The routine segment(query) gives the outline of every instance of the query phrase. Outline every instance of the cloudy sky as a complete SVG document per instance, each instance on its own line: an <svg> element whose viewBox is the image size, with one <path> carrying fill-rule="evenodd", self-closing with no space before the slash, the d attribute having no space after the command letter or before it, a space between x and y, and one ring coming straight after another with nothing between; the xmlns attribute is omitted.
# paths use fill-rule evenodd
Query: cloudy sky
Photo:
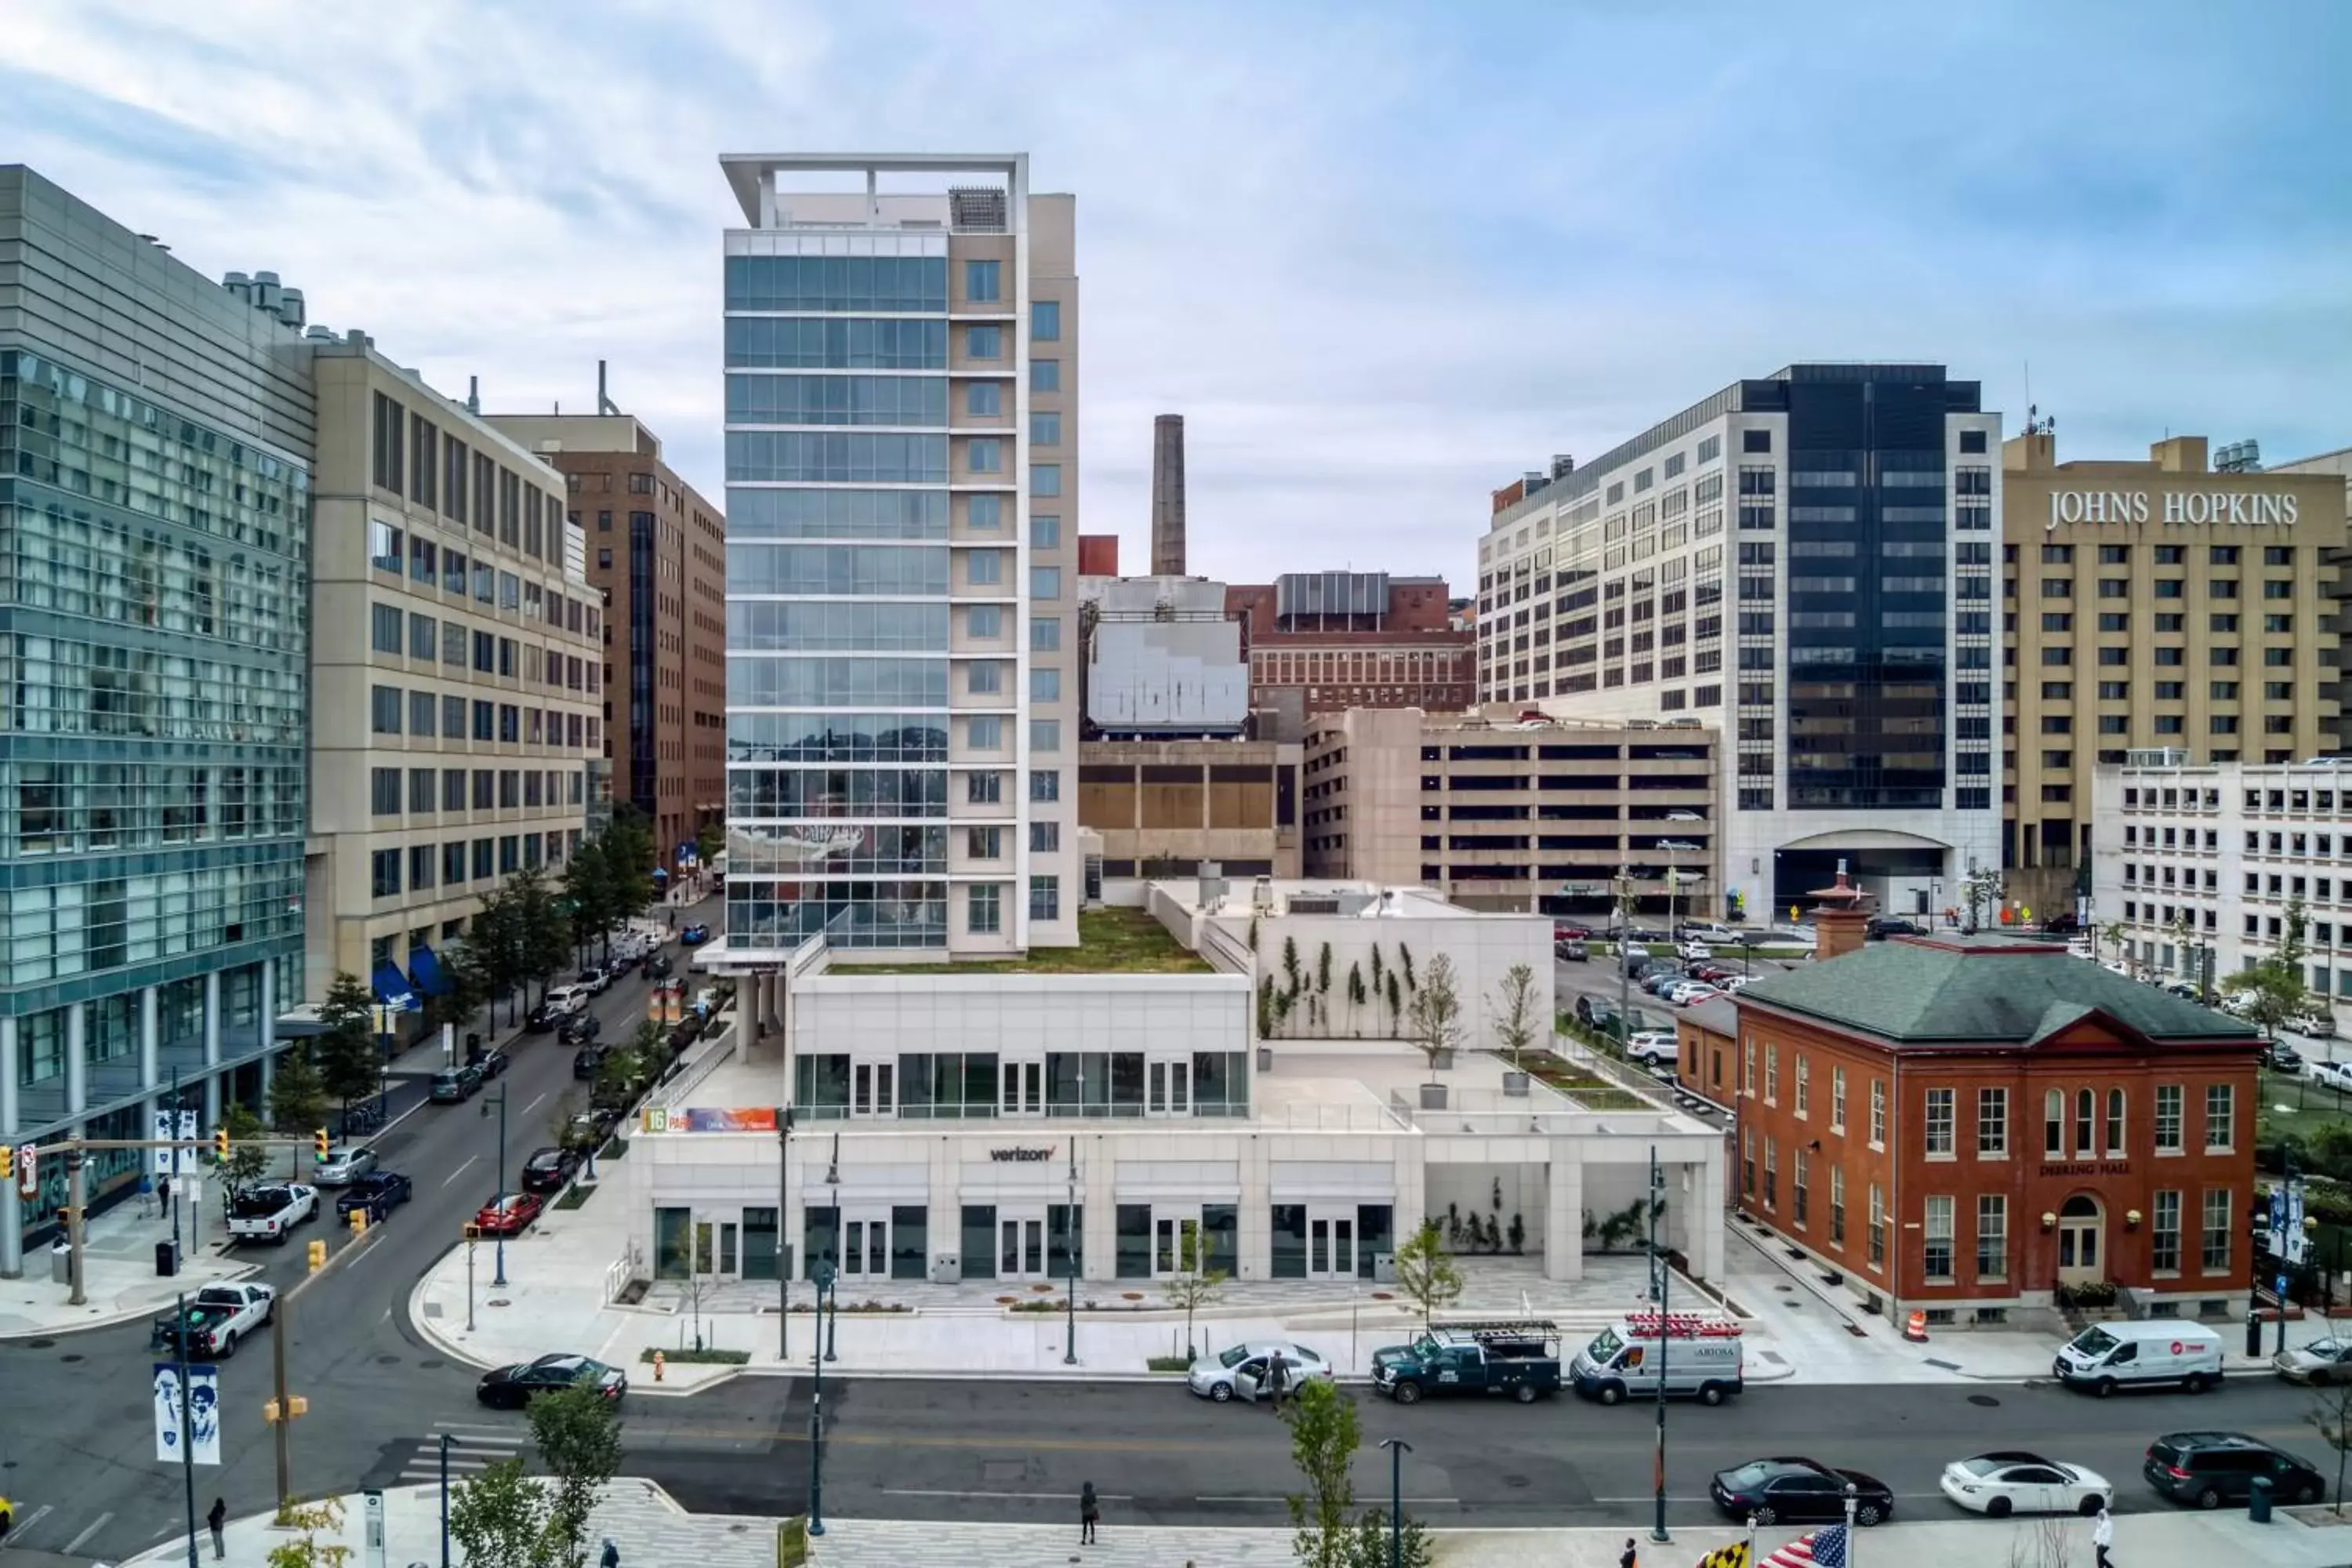
<svg viewBox="0 0 2352 1568"><path fill-rule="evenodd" d="M2352 5L2283 0L2236 9L2157 0L1950 6L1731 3L1004 5L643 0L282 4L254 0L0 0L0 160L26 162L208 273L272 268L305 289L313 321L361 328L447 392L478 374L492 409L588 408L597 358L692 482L719 493L719 229L739 218L714 159L719 152L1026 150L1036 188L1077 193L1085 310L1084 529L1121 533L1130 571L1142 560L1151 415L1188 417L1193 570L1238 581L1340 565L1468 576L1491 489L1558 451L1591 457L1734 380L1804 358L1942 359L2019 425L2030 396L2057 416L2063 456L2135 456L2168 430L2259 439L2274 460L2352 444L2352 115L2339 76L2352 51Z"/></svg>

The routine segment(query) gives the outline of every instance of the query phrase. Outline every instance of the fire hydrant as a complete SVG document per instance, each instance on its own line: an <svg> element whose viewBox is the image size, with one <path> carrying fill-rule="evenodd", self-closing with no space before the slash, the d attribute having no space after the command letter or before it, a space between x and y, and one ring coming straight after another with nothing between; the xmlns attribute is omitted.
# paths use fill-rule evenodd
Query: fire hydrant
<svg viewBox="0 0 2352 1568"><path fill-rule="evenodd" d="M656 1349L653 1356L654 1379L657 1383L663 1382L665 1368L665 1358L662 1352Z"/></svg>

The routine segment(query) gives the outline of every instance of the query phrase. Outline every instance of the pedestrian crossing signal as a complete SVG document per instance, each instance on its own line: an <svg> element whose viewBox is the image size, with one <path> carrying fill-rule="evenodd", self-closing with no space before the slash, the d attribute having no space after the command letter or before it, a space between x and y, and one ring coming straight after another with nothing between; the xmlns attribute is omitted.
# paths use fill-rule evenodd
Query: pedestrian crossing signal
<svg viewBox="0 0 2352 1568"><path fill-rule="evenodd" d="M330 1140L328 1130L322 1127L313 1130L314 1158L320 1163L323 1163L329 1158Z"/></svg>
<svg viewBox="0 0 2352 1568"><path fill-rule="evenodd" d="M1696 1568L1750 1568L1749 1548L1747 1542L1737 1542L1712 1552L1700 1561Z"/></svg>
<svg viewBox="0 0 2352 1568"><path fill-rule="evenodd" d="M214 1135L214 1150L216 1161L226 1163L229 1157L230 1139L228 1130L224 1126L215 1129Z"/></svg>

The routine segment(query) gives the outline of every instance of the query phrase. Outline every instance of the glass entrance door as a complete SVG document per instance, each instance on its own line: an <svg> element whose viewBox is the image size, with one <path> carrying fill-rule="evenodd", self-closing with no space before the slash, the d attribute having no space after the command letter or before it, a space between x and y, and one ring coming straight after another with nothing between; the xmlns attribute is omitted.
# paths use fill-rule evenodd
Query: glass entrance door
<svg viewBox="0 0 2352 1568"><path fill-rule="evenodd" d="M1004 1063L1002 1068L1001 1092L1003 1114L1009 1116L1043 1114L1043 1063L1035 1061Z"/></svg>
<svg viewBox="0 0 2352 1568"><path fill-rule="evenodd" d="M998 1279L1038 1279L1045 1278L1045 1220L1041 1218L1001 1218L999 1224Z"/></svg>
<svg viewBox="0 0 2352 1568"><path fill-rule="evenodd" d="M1357 1276L1357 1248L1356 1220L1352 1213L1326 1215L1311 1213L1308 1220L1307 1277L1320 1279L1349 1279Z"/></svg>
<svg viewBox="0 0 2352 1568"><path fill-rule="evenodd" d="M858 1063L854 1067L852 1109L853 1116L889 1117L894 1115L895 1065L887 1063Z"/></svg>
<svg viewBox="0 0 2352 1568"><path fill-rule="evenodd" d="M1154 1205L1152 1278L1160 1279L1201 1270L1205 1265L1198 1206L1179 1208Z"/></svg>
<svg viewBox="0 0 2352 1568"><path fill-rule="evenodd" d="M848 1218L844 1221L840 1273L845 1279L886 1279L890 1273L889 1221L886 1218Z"/></svg>
<svg viewBox="0 0 2352 1568"><path fill-rule="evenodd" d="M1191 1113L1190 1078L1191 1063L1180 1061L1153 1061L1148 1065L1148 1091L1147 1112L1152 1116L1189 1117Z"/></svg>

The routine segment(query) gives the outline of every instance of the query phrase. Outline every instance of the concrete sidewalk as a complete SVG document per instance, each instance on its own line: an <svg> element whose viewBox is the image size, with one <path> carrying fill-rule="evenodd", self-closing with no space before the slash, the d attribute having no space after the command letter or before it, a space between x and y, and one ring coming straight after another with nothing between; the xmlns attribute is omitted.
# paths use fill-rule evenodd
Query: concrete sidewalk
<svg viewBox="0 0 2352 1568"><path fill-rule="evenodd" d="M0 1341L37 1337L108 1326L166 1311L177 1292L254 1275L261 1267L252 1255L228 1248L217 1183L205 1182L195 1202L184 1197L178 1204L182 1251L180 1273L170 1279L155 1273L154 1247L173 1234L169 1212L133 1197L85 1221L84 1306L68 1304L69 1286L53 1280L51 1248L28 1249L22 1279L0 1280Z"/></svg>
<svg viewBox="0 0 2352 1568"><path fill-rule="evenodd" d="M810 1544L814 1568L1034 1568L1047 1563L1081 1563L1097 1568L1295 1568L1288 1530L1122 1527L1109 1503L1097 1546L1078 1546L1074 1497L1066 1526L833 1519ZM2294 1510L2268 1525L2253 1525L2241 1513L2126 1515L2116 1519L2115 1559L2131 1568L2340 1568L2352 1563L2352 1533L2323 1510ZM592 1521L591 1541L612 1537L625 1568L774 1568L777 1520L686 1513L653 1482L625 1479L613 1483ZM1714 1549L1745 1539L1744 1531L1715 1527L1678 1529L1671 1544L1651 1544L1643 1528L1433 1531L1434 1559L1444 1568L1614 1568L1628 1535L1635 1537L1644 1568L1685 1568ZM2052 1522L2068 1554L2061 1560L2038 1554L2041 1523L1957 1519L1895 1523L1860 1533L1851 1561L1863 1565L1916 1564L1922 1568L2011 1568L2016 1562L2089 1563L2089 1521L2075 1518ZM438 1489L420 1485L385 1492L385 1563L392 1568L440 1562ZM224 1568L265 1568L268 1551L295 1538L262 1515L229 1522ZM352 1563L366 1563L362 1498L346 1495L341 1543L352 1548ZM184 1538L177 1536L123 1564L123 1568L168 1568L185 1560ZM1785 1528L1758 1536L1759 1556L1797 1539L1804 1532ZM201 1560L215 1561L205 1540Z"/></svg>

